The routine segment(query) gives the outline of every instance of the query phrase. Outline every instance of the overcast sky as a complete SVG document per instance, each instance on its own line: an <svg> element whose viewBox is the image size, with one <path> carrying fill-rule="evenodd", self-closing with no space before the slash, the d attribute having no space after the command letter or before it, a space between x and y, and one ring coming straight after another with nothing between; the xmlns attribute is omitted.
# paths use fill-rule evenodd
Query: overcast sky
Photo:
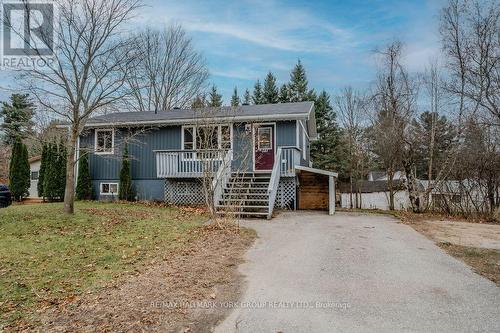
<svg viewBox="0 0 500 333"><path fill-rule="evenodd" d="M297 1L256 0L246 1L234 1L150 0L133 23L133 27L149 25L160 27L174 23L182 24L193 39L196 48L205 55L211 75L210 82L216 84L228 103L233 87L237 86L241 95L246 87L251 90L255 81L264 78L268 70L276 74L280 85L288 80L290 70L300 57L306 69L310 86L318 90L324 89L332 94L342 87L349 85L362 89L366 87L373 81L376 68L373 50L397 38L406 43L406 62L411 71L417 71L422 69L439 54L438 15L443 1L394 0L336 1L331 0ZM0 86L12 85L12 80L8 73L0 71ZM0 91L0 100L8 94Z"/></svg>

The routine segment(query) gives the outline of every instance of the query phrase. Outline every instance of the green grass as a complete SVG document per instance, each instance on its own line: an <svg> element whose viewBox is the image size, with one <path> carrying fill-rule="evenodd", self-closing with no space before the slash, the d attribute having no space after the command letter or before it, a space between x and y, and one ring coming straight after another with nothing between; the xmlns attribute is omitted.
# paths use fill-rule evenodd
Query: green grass
<svg viewBox="0 0 500 333"><path fill-rule="evenodd" d="M125 273L132 272L180 247L193 236L189 231L201 225L205 217L191 213L183 212L175 208L153 207L134 204L87 202L77 202L74 216L62 213L62 204L17 205L0 210L0 328L16 321L32 322L36 319L35 310L45 306L60 303L73 296L89 290L95 290Z"/></svg>

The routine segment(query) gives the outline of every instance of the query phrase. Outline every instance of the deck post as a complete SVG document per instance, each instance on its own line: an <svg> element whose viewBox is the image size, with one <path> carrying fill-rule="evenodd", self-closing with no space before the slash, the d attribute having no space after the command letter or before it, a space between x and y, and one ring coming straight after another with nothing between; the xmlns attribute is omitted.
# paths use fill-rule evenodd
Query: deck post
<svg viewBox="0 0 500 333"><path fill-rule="evenodd" d="M329 176L329 215L333 215L335 212L335 183L334 178L333 176Z"/></svg>

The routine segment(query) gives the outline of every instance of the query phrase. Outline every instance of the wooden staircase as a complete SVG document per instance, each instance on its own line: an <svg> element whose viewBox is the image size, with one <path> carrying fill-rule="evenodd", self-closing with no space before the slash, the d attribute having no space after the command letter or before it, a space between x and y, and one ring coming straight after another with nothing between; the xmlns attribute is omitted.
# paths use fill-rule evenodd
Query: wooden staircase
<svg viewBox="0 0 500 333"><path fill-rule="evenodd" d="M242 217L268 217L269 213L269 194L268 190L271 177L271 173L232 173L230 178L223 190L220 201L216 203L217 213L223 215L227 214Z"/></svg>

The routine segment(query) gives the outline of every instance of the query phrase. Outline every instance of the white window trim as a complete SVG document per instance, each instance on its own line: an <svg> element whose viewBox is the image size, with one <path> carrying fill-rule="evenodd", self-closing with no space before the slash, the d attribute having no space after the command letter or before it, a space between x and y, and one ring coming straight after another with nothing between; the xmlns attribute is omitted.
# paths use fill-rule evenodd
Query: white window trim
<svg viewBox="0 0 500 333"><path fill-rule="evenodd" d="M113 182L101 182L99 186L100 191L100 195L118 195L119 189L119 183ZM117 189L117 192L115 193L105 193L101 190L103 190L103 185L106 185L104 184L112 185L116 185Z"/></svg>
<svg viewBox="0 0 500 333"><path fill-rule="evenodd" d="M218 125L197 125L199 126L191 125L183 125L181 129L181 150L185 150L184 147L184 129L187 128L192 128L193 130L193 150L197 150L197 131L198 127L211 127L209 126L217 127L217 147L218 149L222 149L222 126L228 126L230 131L230 146L229 150L233 148L233 124L222 124Z"/></svg>
<svg viewBox="0 0 500 333"><path fill-rule="evenodd" d="M97 129L95 130L95 134L94 153L97 155L112 155L114 154L115 142L115 133L114 128L103 128L101 129ZM112 144L111 151L109 152L98 151L97 142L98 144L98 133L101 132L107 132L110 131L112 132Z"/></svg>

